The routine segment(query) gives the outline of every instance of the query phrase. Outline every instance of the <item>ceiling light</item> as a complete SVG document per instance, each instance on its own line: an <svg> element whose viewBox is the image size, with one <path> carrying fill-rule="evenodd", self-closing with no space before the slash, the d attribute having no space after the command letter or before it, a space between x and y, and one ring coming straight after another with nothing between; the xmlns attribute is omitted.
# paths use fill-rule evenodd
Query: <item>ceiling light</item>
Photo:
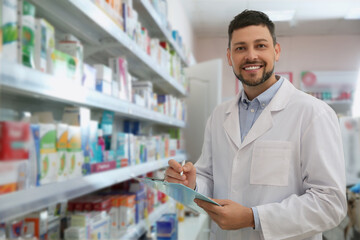
<svg viewBox="0 0 360 240"><path fill-rule="evenodd" d="M346 14L344 18L347 19L360 19L360 8L352 8L354 9L350 9L347 14Z"/></svg>
<svg viewBox="0 0 360 240"><path fill-rule="evenodd" d="M293 18L295 14L295 10L285 10L281 11L264 11L265 15L266 13L272 21L278 21L276 22L283 21L291 21Z"/></svg>

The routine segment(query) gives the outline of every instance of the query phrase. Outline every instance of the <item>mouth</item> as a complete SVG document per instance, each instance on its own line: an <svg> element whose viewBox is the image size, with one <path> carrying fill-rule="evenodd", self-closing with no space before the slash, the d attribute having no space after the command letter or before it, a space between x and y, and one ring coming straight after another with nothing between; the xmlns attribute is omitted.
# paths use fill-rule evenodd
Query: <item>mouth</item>
<svg viewBox="0 0 360 240"><path fill-rule="evenodd" d="M242 67L243 70L253 72L257 71L263 68L265 66L260 64L255 65L253 64L251 65L246 65Z"/></svg>

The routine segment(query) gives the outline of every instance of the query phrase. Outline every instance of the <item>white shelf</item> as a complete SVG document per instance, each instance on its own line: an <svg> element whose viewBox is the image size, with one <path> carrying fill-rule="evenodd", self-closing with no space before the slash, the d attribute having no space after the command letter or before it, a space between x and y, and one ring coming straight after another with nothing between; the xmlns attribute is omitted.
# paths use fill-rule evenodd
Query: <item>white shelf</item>
<svg viewBox="0 0 360 240"><path fill-rule="evenodd" d="M208 215L204 214L199 214L199 216L184 217L186 218L183 222L179 222L179 224L178 239L195 240L199 239L199 237L202 231L208 231L209 227L207 224L209 223L209 219Z"/></svg>
<svg viewBox="0 0 360 240"><path fill-rule="evenodd" d="M139 239L149 228L149 226L162 216L162 214L169 212L169 208L171 208L171 201L173 200L169 200L164 204L163 204L158 207L149 215L148 219L144 219L140 221L137 225L129 229L125 235L120 238L120 240L128 240Z"/></svg>
<svg viewBox="0 0 360 240"><path fill-rule="evenodd" d="M113 56L125 56L128 62L129 71L134 75L140 78L148 80L153 80L155 85L166 92L178 96L184 96L187 94L185 88L177 81L164 69L160 68L156 61L144 52L134 41L130 39L116 23L102 10L89 0L85 1L73 0L49 1L50 0L29 0L36 5L37 15L43 17L55 26L56 31L73 34L79 38L85 46L85 57L91 53L98 59L103 62L107 62L107 59Z"/></svg>
<svg viewBox="0 0 360 240"><path fill-rule="evenodd" d="M352 103L352 101L350 100L322 100L325 102L330 105L351 105Z"/></svg>
<svg viewBox="0 0 360 240"><path fill-rule="evenodd" d="M135 0L133 3L135 8L138 12L141 24L145 26L149 31L151 36L167 41L180 57L185 66L188 66L187 60L183 50L181 48L175 41L172 37L171 33L166 27L161 20L159 15L151 4L149 0Z"/></svg>
<svg viewBox="0 0 360 240"><path fill-rule="evenodd" d="M78 197L95 191L130 179L137 176L166 167L170 159L174 159L179 162L186 159L186 154L181 154L181 155L143 164L121 168L76 178L62 182L53 183L34 188L3 195L0 195L0 221L7 221L34 211L39 210L50 205L54 204Z"/></svg>
<svg viewBox="0 0 360 240"><path fill-rule="evenodd" d="M39 96L54 100L60 102L76 104L93 108L97 108L104 109L116 112L118 115L122 115L127 117L139 119L176 127L185 127L185 122L134 104L104 94L75 84L69 80L59 79L55 77L18 64L12 64L2 60L0 71L0 81L1 91L12 92L16 93L17 95L32 96L38 97Z"/></svg>

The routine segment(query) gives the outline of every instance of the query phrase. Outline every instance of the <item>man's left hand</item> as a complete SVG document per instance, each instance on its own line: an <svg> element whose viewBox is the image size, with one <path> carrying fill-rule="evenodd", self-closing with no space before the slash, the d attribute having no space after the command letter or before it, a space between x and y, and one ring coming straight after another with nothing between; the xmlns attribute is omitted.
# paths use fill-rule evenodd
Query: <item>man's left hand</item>
<svg viewBox="0 0 360 240"><path fill-rule="evenodd" d="M247 227L253 227L255 226L253 213L251 208L246 207L240 204L230 200L226 199L211 199L221 205L220 207L216 205L199 199L195 199L194 201L197 205L205 210L213 221L215 221L221 229L226 230L235 230Z"/></svg>

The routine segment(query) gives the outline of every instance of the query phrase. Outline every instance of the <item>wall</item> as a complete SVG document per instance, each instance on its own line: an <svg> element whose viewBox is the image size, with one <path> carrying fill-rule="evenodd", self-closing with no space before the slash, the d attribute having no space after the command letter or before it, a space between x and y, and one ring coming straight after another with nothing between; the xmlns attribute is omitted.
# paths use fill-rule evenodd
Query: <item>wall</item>
<svg viewBox="0 0 360 240"><path fill-rule="evenodd" d="M296 87L300 87L300 75L302 71L307 70L332 71L357 71L360 67L360 35L349 35L345 36L306 36L284 37L278 37L278 41L281 46L281 53L280 60L275 67L275 71L281 72L285 71L289 71L293 72L294 84ZM195 40L195 48L194 55L198 62L206 61L215 58L221 58L224 60L223 67L223 100L230 98L235 94L235 79L231 67L228 66L226 56L227 38L200 38Z"/></svg>
<svg viewBox="0 0 360 240"><path fill-rule="evenodd" d="M178 30L182 38L182 40L186 47L190 52L194 52L194 37L193 30L191 26L191 24L187 16L182 3L181 4L181 0L169 0L171 1L167 1L168 7L168 20L171 26L172 30Z"/></svg>

